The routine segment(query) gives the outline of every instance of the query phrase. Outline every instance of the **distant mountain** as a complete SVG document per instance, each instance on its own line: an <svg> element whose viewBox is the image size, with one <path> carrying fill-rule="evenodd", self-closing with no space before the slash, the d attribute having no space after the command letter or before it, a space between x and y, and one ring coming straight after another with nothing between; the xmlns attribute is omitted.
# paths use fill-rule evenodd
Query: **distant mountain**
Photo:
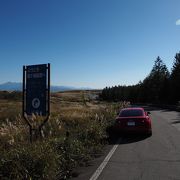
<svg viewBox="0 0 180 180"><path fill-rule="evenodd" d="M63 86L51 86L51 92L65 91L73 90L77 90L76 89L75 87Z"/></svg>
<svg viewBox="0 0 180 180"><path fill-rule="evenodd" d="M7 83L0 84L0 90L13 91L21 91L22 89L22 83L11 82L7 82Z"/></svg>
<svg viewBox="0 0 180 180"><path fill-rule="evenodd" d="M9 91L22 91L22 83L12 82L8 82L6 83L0 84L0 91L4 91L2 90ZM74 90L89 90L92 88L77 88L69 86L51 86L51 92L65 91Z"/></svg>

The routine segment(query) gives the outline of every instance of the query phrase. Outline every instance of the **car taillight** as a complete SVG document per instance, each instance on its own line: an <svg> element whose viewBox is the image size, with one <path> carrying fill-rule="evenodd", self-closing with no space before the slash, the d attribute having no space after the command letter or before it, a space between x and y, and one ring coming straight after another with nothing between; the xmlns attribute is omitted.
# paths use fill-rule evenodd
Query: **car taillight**
<svg viewBox="0 0 180 180"><path fill-rule="evenodd" d="M145 125L148 126L150 125L149 119L145 118L144 121Z"/></svg>

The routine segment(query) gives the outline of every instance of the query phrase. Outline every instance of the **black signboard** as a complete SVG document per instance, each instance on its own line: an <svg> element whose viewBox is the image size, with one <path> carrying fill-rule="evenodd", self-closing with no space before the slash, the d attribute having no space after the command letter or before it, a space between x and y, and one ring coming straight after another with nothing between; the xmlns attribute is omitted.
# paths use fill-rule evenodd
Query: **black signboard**
<svg viewBox="0 0 180 180"><path fill-rule="evenodd" d="M49 101L50 81L49 83L50 76L50 64L43 64L39 65L36 65L24 66L23 75L24 73L23 84L23 110L27 115L31 115L33 114L42 116L46 116L49 115Z"/></svg>

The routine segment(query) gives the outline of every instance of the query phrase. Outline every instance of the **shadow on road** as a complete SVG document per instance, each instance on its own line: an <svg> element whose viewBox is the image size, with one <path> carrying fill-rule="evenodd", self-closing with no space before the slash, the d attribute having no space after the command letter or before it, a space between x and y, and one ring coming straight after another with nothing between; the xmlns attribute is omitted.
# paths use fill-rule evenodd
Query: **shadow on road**
<svg viewBox="0 0 180 180"><path fill-rule="evenodd" d="M112 128L107 131L109 139L108 137L108 141L110 145L121 144L128 144L138 142L138 141L142 141L146 139L151 137L151 135L139 134L133 134L135 133L131 134L119 133L114 132L112 127L110 127ZM121 140L119 143L118 140L121 139Z"/></svg>
<svg viewBox="0 0 180 180"><path fill-rule="evenodd" d="M176 124L180 123L180 118L179 120L175 119L176 120L172 122L172 124Z"/></svg>
<svg viewBox="0 0 180 180"><path fill-rule="evenodd" d="M122 137L122 140L120 144L128 144L137 142L142 141L150 137L149 135L131 134L133 135L124 135L120 136Z"/></svg>
<svg viewBox="0 0 180 180"><path fill-rule="evenodd" d="M172 120L171 124L175 124L173 125L178 124L180 123L180 113L178 113L178 117L176 119L172 119Z"/></svg>
<svg viewBox="0 0 180 180"><path fill-rule="evenodd" d="M131 105L131 107L141 107L145 109L145 111L161 111L165 112L174 111L178 111L177 106L171 105L158 105L154 106L150 105L149 106L147 105L139 104L137 105Z"/></svg>
<svg viewBox="0 0 180 180"><path fill-rule="evenodd" d="M144 111L156 111L169 112L174 111L179 112L176 106L162 106L160 107L156 106L158 107L152 106L140 106L138 107L142 107L146 110Z"/></svg>

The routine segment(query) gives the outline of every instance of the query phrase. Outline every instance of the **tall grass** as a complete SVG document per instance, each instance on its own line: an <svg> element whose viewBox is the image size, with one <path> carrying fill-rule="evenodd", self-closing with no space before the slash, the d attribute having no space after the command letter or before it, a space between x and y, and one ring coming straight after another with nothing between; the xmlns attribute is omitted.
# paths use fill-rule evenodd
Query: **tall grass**
<svg viewBox="0 0 180 180"><path fill-rule="evenodd" d="M113 103L92 102L86 101L85 94L80 93L75 95L71 91L71 94L54 94L51 101L51 107L53 107L51 116L47 124L43 127L42 131L43 139L38 139L31 144L28 140L29 134L27 126L20 115L14 115L14 120L6 118L4 113L2 118L5 118L1 124L0 129L0 156L1 160L0 165L0 179L67 179L73 175L77 166L83 166L88 165L89 161L90 160L100 154L103 146L107 137L106 130L112 124L118 110L127 104L119 103L111 104ZM38 118L35 118L35 127L38 122ZM68 102L70 106L65 106ZM76 95L78 100L75 102Z"/></svg>

